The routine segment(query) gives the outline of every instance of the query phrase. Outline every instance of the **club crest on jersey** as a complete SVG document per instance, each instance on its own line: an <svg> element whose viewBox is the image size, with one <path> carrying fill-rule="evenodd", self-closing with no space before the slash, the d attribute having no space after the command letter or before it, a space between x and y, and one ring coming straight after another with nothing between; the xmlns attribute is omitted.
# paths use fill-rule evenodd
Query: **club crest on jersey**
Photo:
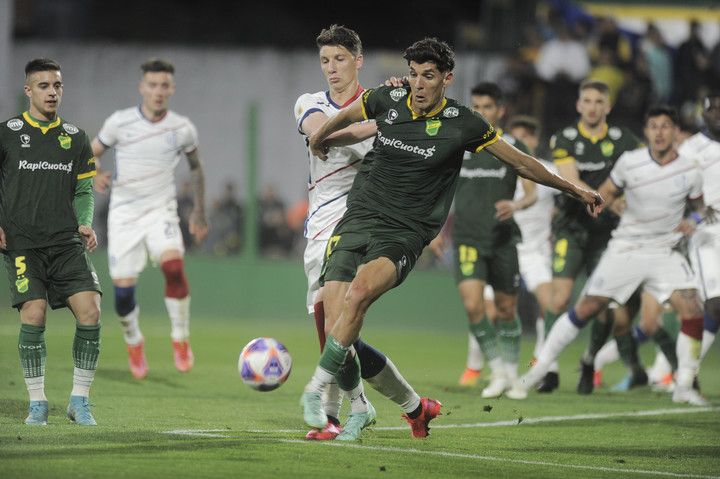
<svg viewBox="0 0 720 479"><path fill-rule="evenodd" d="M30 146L30 136L26 134L22 134L21 136L20 134L21 147L24 148L29 148Z"/></svg>
<svg viewBox="0 0 720 479"><path fill-rule="evenodd" d="M384 121L389 124L392 124L394 120L398 119L398 113L395 109L390 109L388 112L387 117Z"/></svg>
<svg viewBox="0 0 720 479"><path fill-rule="evenodd" d="M29 288L29 278L18 278L15 283L17 291L22 294L27 292Z"/></svg>
<svg viewBox="0 0 720 479"><path fill-rule="evenodd" d="M18 119L12 119L7 122L6 126L13 131L18 131L23 127L24 123L22 120Z"/></svg>
<svg viewBox="0 0 720 479"><path fill-rule="evenodd" d="M396 88L390 92L390 97L396 102L403 98L403 97L407 95L407 90L403 88Z"/></svg>
<svg viewBox="0 0 720 479"><path fill-rule="evenodd" d="M614 143L608 140L605 140L600 144L600 148L602 153L605 157L609 157L613 154L614 150Z"/></svg>
<svg viewBox="0 0 720 479"><path fill-rule="evenodd" d="M69 136L62 134L58 136L58 140L61 148L67 150L71 148L72 138Z"/></svg>
<svg viewBox="0 0 720 479"><path fill-rule="evenodd" d="M436 136L440 128L442 123L439 119L429 119L427 120L426 121L426 126L425 130L428 136Z"/></svg>
<svg viewBox="0 0 720 479"><path fill-rule="evenodd" d="M456 117L460 114L458 108L454 107L447 107L443 112L443 116L446 118L451 118Z"/></svg>
<svg viewBox="0 0 720 479"><path fill-rule="evenodd" d="M67 123L62 124L63 128L67 133L72 135L78 133L79 129L74 125Z"/></svg>

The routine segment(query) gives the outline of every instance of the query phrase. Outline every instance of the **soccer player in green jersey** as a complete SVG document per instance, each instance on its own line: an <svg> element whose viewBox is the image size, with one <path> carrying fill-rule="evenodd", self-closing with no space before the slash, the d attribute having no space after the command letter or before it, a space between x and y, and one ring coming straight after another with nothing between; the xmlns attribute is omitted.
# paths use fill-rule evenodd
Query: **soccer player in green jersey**
<svg viewBox="0 0 720 479"><path fill-rule="evenodd" d="M469 327L492 371L491 383L481 392L483 398L497 398L516 380L521 334L521 325L516 313L517 290L519 285L519 265L516 245L521 241L520 229L513 219L514 212L525 209L536 202L535 182L522 178L524 196L514 201L518 177L517 172L483 148L479 153L466 152L459 175L455 197L455 217L453 229L453 246L455 250L455 276L462 301L468 317ZM481 114L490 125L497 125L505 113L502 92L495 83L480 83L471 90L472 110ZM496 310L496 320L494 326L485 313L484 290L487 283L493 287ZM497 129L498 135L524 153L528 153L527 147L521 142Z"/></svg>
<svg viewBox="0 0 720 479"><path fill-rule="evenodd" d="M424 248L439 232L450 208L465 150L478 153L485 148L517 170L521 176L559 188L586 204L590 213L595 214L602 209L603 201L598 193L586 190L551 173L534 158L521 152L499 137L496 130L480 115L445 96L445 89L453 81L454 53L446 43L429 37L410 46L403 54L409 65L409 88L382 87L364 92L358 100L328 120L310 138L309 147L317 157L326 158L325 140L330 134L358 121L375 119L378 129L375 147L367 155L373 162L360 187L353 186L347 201L348 208L329 241L322 277L325 289L325 314L336 319L317 367L301 398L306 424L322 429L328 421L322 406L322 392L326 384L335 379L350 397L352 412L344 430L353 429L354 435L347 434L346 439L358 438L362 429L374 421L375 413L364 398L359 367L352 345L358 338L366 312L371 304L406 278ZM411 425L414 437L425 437L428 432L428 423L440 413L440 402L424 397L417 409L403 416Z"/></svg>
<svg viewBox="0 0 720 479"><path fill-rule="evenodd" d="M597 188L608 176L617 159L623 152L635 149L641 145L640 140L628 130L622 127L608 125L606 120L611 108L608 85L596 80L587 80L580 85L576 108L580 116L577 124L568 126L551 137L550 143L553 159L560 176L585 188ZM553 272L551 309L545 313L545 333L549 332L559 314L567 309L572 292L575 279L584 269L588 277L597 264L610 238L610 234L617 224L618 216L608 209L597 218L591 218L574 202L561 198L558 207L559 211L553 223L555 242L553 249ZM591 344L582 360L583 373L577 391L586 394L592 392L593 362L594 355L603 345L609 333L609 321L594 321ZM538 386L539 392L551 392L559 386L558 366L554 363L547 375Z"/></svg>
<svg viewBox="0 0 720 479"><path fill-rule="evenodd" d="M61 66L53 60L41 58L26 63L24 91L30 102L27 111L6 121L0 128L0 243L11 288L11 305L19 310L21 323L18 346L21 365L30 400L29 411L25 423L31 425L46 425L48 418L48 403L44 390L46 347L44 336L47 305L54 309L69 307L76 319L76 329L72 350L74 364L73 385L66 416L79 425L96 425L88 400L89 391L97 366L100 343L100 287L97 276L87 254L98 246L92 226L93 210L92 178L97 173L88 137L84 131L57 115L63 93Z"/></svg>

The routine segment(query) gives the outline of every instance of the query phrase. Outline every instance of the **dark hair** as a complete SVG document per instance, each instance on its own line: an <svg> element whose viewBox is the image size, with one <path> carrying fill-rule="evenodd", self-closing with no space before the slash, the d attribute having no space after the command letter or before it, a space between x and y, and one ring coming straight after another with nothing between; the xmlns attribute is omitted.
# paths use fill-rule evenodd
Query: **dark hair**
<svg viewBox="0 0 720 479"><path fill-rule="evenodd" d="M318 48L322 48L324 46L341 46L347 49L353 56L358 57L362 52L362 43L358 34L351 29L341 25L334 24L329 27L322 30L316 38L316 44Z"/></svg>
<svg viewBox="0 0 720 479"><path fill-rule="evenodd" d="M53 60L46 58L38 58L30 61L26 64L25 68L25 72L26 78L30 75L37 72L50 71L61 71L61 67L60 64Z"/></svg>
<svg viewBox="0 0 720 479"><path fill-rule="evenodd" d="M588 79L581 82L579 89L579 93L587 89L593 89L598 91L603 94L608 95L609 93L609 88L606 83L599 80L593 79Z"/></svg>
<svg viewBox="0 0 720 479"><path fill-rule="evenodd" d="M405 50L403 57L407 60L408 64L412 61L422 64L428 62L434 63L440 72L449 72L453 70L455 65L454 52L448 44L436 38L426 38L416 42Z"/></svg>
<svg viewBox="0 0 720 479"><path fill-rule="evenodd" d="M142 73L145 74L149 72L166 72L171 74L175 74L175 69L172 63L168 61L161 59L155 58L151 58L144 62L141 66Z"/></svg>
<svg viewBox="0 0 720 479"><path fill-rule="evenodd" d="M508 123L508 130L519 127L526 128L534 135L539 133L540 125L539 121L535 118L531 116L527 115L518 115L510 119Z"/></svg>
<svg viewBox="0 0 720 479"><path fill-rule="evenodd" d="M497 105L503 103L503 94L501 90L497 84L490 82L483 82L474 86L471 90L471 95L476 96L489 96L494 100Z"/></svg>
<svg viewBox="0 0 720 479"><path fill-rule="evenodd" d="M646 125L649 119L664 115L670 118L674 125L679 126L680 124L679 116L677 111L675 108L668 105L656 105L649 108L646 112L644 120Z"/></svg>

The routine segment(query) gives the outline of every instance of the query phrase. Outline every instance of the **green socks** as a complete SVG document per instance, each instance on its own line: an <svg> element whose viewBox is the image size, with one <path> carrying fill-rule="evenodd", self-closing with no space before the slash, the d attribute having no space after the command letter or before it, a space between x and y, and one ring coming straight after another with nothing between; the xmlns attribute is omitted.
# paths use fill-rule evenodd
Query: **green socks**
<svg viewBox="0 0 720 479"><path fill-rule="evenodd" d="M337 380L339 386L342 390L349 391L357 387L360 382L360 369L359 362L354 352L352 354L349 347L343 347L333 336L328 336L326 344L320 359L319 366L334 376Z"/></svg>
<svg viewBox="0 0 720 479"><path fill-rule="evenodd" d="M46 354L47 354L44 336L45 326L41 327L24 324L22 324L20 330L18 345L19 355L24 377L29 378L40 377L45 375Z"/></svg>
<svg viewBox="0 0 720 479"><path fill-rule="evenodd" d="M73 353L74 367L86 370L93 370L97 369L98 360L100 348L100 331L101 327L99 323L92 326L76 325L76 331L73 343Z"/></svg>
<svg viewBox="0 0 720 479"><path fill-rule="evenodd" d="M500 349L500 354L503 360L507 363L517 364L519 359L520 344L522 328L519 318L516 316L512 321L497 320L499 340L498 342Z"/></svg>
<svg viewBox="0 0 720 479"><path fill-rule="evenodd" d="M496 349L496 331L493 325L485 315L479 323L470 323L469 327L470 331L476 339L487 361L490 361L498 356L498 353Z"/></svg>

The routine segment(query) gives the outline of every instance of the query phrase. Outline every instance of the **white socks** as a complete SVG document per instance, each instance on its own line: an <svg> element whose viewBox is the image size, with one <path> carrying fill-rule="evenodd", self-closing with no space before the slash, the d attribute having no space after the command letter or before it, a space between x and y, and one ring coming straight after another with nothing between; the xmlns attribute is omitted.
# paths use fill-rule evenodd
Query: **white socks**
<svg viewBox="0 0 720 479"><path fill-rule="evenodd" d="M702 342L701 346L700 359L704 359L711 346L715 340L716 334L711 332L707 330L703 330Z"/></svg>
<svg viewBox="0 0 720 479"><path fill-rule="evenodd" d="M578 336L580 330L569 318L569 314L566 312L557 319L544 343L543 347L537 358L537 363L524 375L520 379L524 387L529 389L542 379L548 371L551 365L558 357L562 350Z"/></svg>
<svg viewBox="0 0 720 479"><path fill-rule="evenodd" d="M165 303L171 323L171 336L173 341L183 341L189 338L190 300L190 296L181 299L165 297Z"/></svg>
<svg viewBox="0 0 720 479"><path fill-rule="evenodd" d="M335 380L334 380L326 385L323 395L323 408L327 415L335 418L339 418L339 414L342 403L343 393Z"/></svg>
<svg viewBox="0 0 720 479"><path fill-rule="evenodd" d="M468 333L468 352L466 364L466 368L472 369L478 371L482 369L484 365L484 358L481 350L476 338L472 333Z"/></svg>
<svg viewBox="0 0 720 479"><path fill-rule="evenodd" d="M142 342L144 338L139 328L139 307L137 304L134 309L130 313L125 316L120 318L121 325L125 342L130 346L134 346Z"/></svg>
<svg viewBox="0 0 720 479"><path fill-rule="evenodd" d="M617 342L613 339L607 342L606 342L596 355L594 361L594 370L597 371L602 370L604 366L620 359L620 356L617 344Z"/></svg>
<svg viewBox="0 0 720 479"><path fill-rule="evenodd" d="M397 404L407 413L414 411L420 405L420 398L411 386L407 382L390 359L386 357L386 366L375 376L366 380L373 388ZM472 341L477 341L472 336Z"/></svg>
<svg viewBox="0 0 720 479"><path fill-rule="evenodd" d="M95 370L86 370L75 367L73 374L73 388L71 394L73 396L82 396L89 397L89 390L94 378Z"/></svg>
<svg viewBox="0 0 720 479"><path fill-rule="evenodd" d="M678 361L678 368L675 375L677 386L683 389L690 389L699 366L700 358L700 341L692 338L686 334L680 331L677 338L676 346L676 350Z"/></svg>
<svg viewBox="0 0 720 479"><path fill-rule="evenodd" d="M29 395L29 399L32 401L47 401L44 390L44 376L25 378L25 382Z"/></svg>

